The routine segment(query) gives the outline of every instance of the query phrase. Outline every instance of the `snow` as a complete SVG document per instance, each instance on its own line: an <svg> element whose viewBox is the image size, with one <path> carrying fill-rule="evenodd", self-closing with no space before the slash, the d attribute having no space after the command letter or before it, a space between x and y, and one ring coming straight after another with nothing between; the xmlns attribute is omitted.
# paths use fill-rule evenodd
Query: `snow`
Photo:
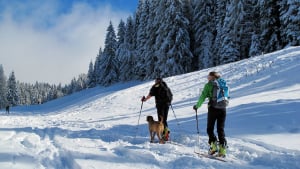
<svg viewBox="0 0 300 169"><path fill-rule="evenodd" d="M300 100L300 47L291 47L276 52L204 70L167 78L165 80L173 91L174 99L168 120L171 131L171 143L163 144L149 143L148 126L145 119L149 115L153 115L157 119L155 104L153 98L143 104L141 113L141 97L148 94L150 88L154 81L139 82L135 81L106 87L96 87L40 105L13 107L10 115L5 115L5 110L1 110L0 123L0 168L19 169L45 169L58 168L75 169L82 168L86 169L101 168L143 169L174 168L182 169L205 168L256 168L268 169L273 168L300 168L300 116L299 112ZM228 162L223 162L197 156L194 151L207 152L208 147L207 143L206 124L207 109L205 103L198 111L198 118L200 133L197 133L195 113L192 108L196 102L205 83L208 72L213 70L220 71L231 88L231 97L228 109L225 131L228 143L228 154L226 158Z"/></svg>

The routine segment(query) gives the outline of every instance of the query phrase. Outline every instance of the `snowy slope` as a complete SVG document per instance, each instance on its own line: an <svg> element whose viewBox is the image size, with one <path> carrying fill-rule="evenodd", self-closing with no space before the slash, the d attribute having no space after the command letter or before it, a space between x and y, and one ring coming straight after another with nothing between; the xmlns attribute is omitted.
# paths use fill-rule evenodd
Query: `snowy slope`
<svg viewBox="0 0 300 169"><path fill-rule="evenodd" d="M153 81L143 82L133 82L122 84L117 84L107 88L99 87L87 90L41 105L16 107L12 109L11 115L5 115L5 111L1 109L0 126L0 168L32 169L53 168L84 169L97 168L120 168L124 169L169 168L187 169L198 168L261 168L265 169L274 168L300 168L300 113L300 47L291 47L280 51L217 67L165 79L174 93L173 109L169 111L169 124L173 144L153 144L149 143L148 127L145 120L147 115L153 115L157 120L154 98L143 104L141 117L140 113L141 103L140 98L148 93ZM228 159L226 163L197 156L194 151L207 152L206 118L207 112L205 104L198 110L200 135L197 134L195 113L191 108L196 102L205 83L208 72L213 70L220 71L231 87L231 97L225 129L228 142Z"/></svg>

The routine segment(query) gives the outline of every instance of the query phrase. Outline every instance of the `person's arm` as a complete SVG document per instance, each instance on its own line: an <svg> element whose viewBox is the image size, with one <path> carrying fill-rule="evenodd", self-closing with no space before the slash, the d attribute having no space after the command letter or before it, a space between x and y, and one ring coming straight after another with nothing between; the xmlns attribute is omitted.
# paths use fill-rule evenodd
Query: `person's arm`
<svg viewBox="0 0 300 169"><path fill-rule="evenodd" d="M150 94L149 95L145 97L144 95L144 99L141 101L146 101L152 97Z"/></svg>
<svg viewBox="0 0 300 169"><path fill-rule="evenodd" d="M211 86L210 86L208 82L207 84L205 84L204 88L200 96L196 105L195 105L197 109L200 108L203 103L208 96L209 98L209 94Z"/></svg>
<svg viewBox="0 0 300 169"><path fill-rule="evenodd" d="M155 94L155 90L153 86L152 87L149 92L149 94L145 97L144 95L141 100L142 102L143 100L143 102L148 100L149 99Z"/></svg>

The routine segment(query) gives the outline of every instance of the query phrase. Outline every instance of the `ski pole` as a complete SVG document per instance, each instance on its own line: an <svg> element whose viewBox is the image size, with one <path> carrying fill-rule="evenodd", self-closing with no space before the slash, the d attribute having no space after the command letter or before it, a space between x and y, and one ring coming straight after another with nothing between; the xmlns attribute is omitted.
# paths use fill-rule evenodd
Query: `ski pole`
<svg viewBox="0 0 300 169"><path fill-rule="evenodd" d="M177 125L179 125L179 122L174 111L172 104L170 104L172 110L174 115L177 122Z"/></svg>
<svg viewBox="0 0 300 169"><path fill-rule="evenodd" d="M136 132L135 139L136 137L138 132L138 128L141 114L143 105L143 100L142 102L139 115L137 129L136 127Z"/></svg>
<svg viewBox="0 0 300 169"><path fill-rule="evenodd" d="M197 127L198 141L199 153L200 151L200 136L199 132L200 134L199 130L198 121L197 109L195 109L196 113L196 119ZM195 149L194 151L196 152Z"/></svg>
<svg viewBox="0 0 300 169"><path fill-rule="evenodd" d="M199 135L199 131L198 120L197 109L195 110L196 112L196 118L197 130L198 135Z"/></svg>

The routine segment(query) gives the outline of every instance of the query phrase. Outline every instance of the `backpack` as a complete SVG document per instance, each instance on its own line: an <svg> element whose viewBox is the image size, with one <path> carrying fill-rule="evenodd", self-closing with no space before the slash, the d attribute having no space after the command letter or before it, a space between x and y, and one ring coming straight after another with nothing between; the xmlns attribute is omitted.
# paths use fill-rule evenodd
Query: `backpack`
<svg viewBox="0 0 300 169"><path fill-rule="evenodd" d="M220 78L210 82L213 84L213 93L212 97L210 101L210 105L214 107L215 108L220 108L218 109L226 108L228 106L229 102L229 87L227 85L225 80L221 78Z"/></svg>
<svg viewBox="0 0 300 169"><path fill-rule="evenodd" d="M172 94L171 90L163 80L161 83L161 88L160 92L161 98L164 98L162 99L168 103L171 103L173 98L173 94Z"/></svg>

